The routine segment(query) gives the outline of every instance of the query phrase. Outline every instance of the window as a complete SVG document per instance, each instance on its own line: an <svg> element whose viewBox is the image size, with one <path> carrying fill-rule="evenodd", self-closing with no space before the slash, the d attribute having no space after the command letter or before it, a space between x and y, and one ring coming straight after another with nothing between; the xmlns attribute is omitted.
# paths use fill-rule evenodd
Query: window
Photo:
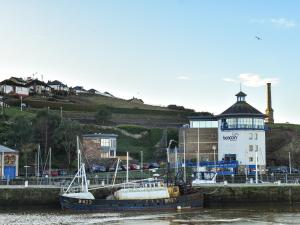
<svg viewBox="0 0 300 225"><path fill-rule="evenodd" d="M214 121L209 120L205 121L190 121L190 124L191 128L217 128L218 126L218 121Z"/></svg>
<svg viewBox="0 0 300 225"><path fill-rule="evenodd" d="M111 146L112 148L116 148L116 140L115 139L111 139Z"/></svg>
<svg viewBox="0 0 300 225"><path fill-rule="evenodd" d="M249 157L249 162L253 162L253 157Z"/></svg>
<svg viewBox="0 0 300 225"><path fill-rule="evenodd" d="M110 150L110 157L114 157L115 155L115 151L114 150Z"/></svg>
<svg viewBox="0 0 300 225"><path fill-rule="evenodd" d="M249 145L249 151L253 151L253 145Z"/></svg>
<svg viewBox="0 0 300 225"><path fill-rule="evenodd" d="M258 145L254 146L256 147L255 150L256 151L258 151Z"/></svg>
<svg viewBox="0 0 300 225"><path fill-rule="evenodd" d="M249 140L253 140L253 134L251 132L249 135Z"/></svg>
<svg viewBox="0 0 300 225"><path fill-rule="evenodd" d="M101 139L101 147L110 147L110 139Z"/></svg>
<svg viewBox="0 0 300 225"><path fill-rule="evenodd" d="M255 133L255 140L258 140L258 135L259 134Z"/></svg>

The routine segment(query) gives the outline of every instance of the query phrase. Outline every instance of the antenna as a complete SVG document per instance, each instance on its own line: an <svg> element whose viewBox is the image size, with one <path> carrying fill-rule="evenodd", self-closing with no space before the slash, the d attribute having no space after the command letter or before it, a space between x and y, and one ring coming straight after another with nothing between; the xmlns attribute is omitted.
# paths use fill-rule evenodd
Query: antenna
<svg viewBox="0 0 300 225"><path fill-rule="evenodd" d="M240 91L242 91L242 83L240 81Z"/></svg>

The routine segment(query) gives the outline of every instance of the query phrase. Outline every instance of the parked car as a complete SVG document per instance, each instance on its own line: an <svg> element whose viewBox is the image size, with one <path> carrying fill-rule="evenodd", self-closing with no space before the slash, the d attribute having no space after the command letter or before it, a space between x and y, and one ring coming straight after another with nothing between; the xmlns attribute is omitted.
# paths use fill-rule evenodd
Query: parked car
<svg viewBox="0 0 300 225"><path fill-rule="evenodd" d="M139 170L141 168L140 165L136 164L137 163L133 163L131 164L130 165L130 169L133 170Z"/></svg>
<svg viewBox="0 0 300 225"><path fill-rule="evenodd" d="M149 169L160 168L160 165L157 163L152 163L149 165Z"/></svg>
<svg viewBox="0 0 300 225"><path fill-rule="evenodd" d="M110 172L114 172L116 170L116 166L111 166L107 168L107 171ZM122 171L122 166L121 168L120 164L117 170L118 171Z"/></svg>
<svg viewBox="0 0 300 225"><path fill-rule="evenodd" d="M93 165L91 168L91 172L106 172L106 167L103 165Z"/></svg>
<svg viewBox="0 0 300 225"><path fill-rule="evenodd" d="M144 163L143 165L143 169L149 169L150 164L148 163Z"/></svg>
<svg viewBox="0 0 300 225"><path fill-rule="evenodd" d="M59 176L58 170L51 170L51 176L54 177Z"/></svg>
<svg viewBox="0 0 300 225"><path fill-rule="evenodd" d="M121 167L123 171L127 171L127 164L123 164ZM128 170L131 170L131 168L129 164Z"/></svg>
<svg viewBox="0 0 300 225"><path fill-rule="evenodd" d="M58 170L59 177L60 176L66 176L67 175L67 171L65 170Z"/></svg>

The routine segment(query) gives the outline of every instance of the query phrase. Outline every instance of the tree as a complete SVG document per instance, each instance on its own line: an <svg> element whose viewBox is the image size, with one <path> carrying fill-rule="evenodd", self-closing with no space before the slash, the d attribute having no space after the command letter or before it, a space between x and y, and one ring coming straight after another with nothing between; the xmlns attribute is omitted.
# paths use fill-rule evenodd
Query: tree
<svg viewBox="0 0 300 225"><path fill-rule="evenodd" d="M34 120L33 121L33 129L34 133L33 137L35 142L40 144L44 158L45 160L46 154L46 153L49 147L55 147L53 146L54 140L54 134L55 130L59 127L61 120L59 115L55 113L51 112L47 110L43 110L38 112Z"/></svg>
<svg viewBox="0 0 300 225"><path fill-rule="evenodd" d="M68 159L68 167L70 168L72 160L76 153L76 136L80 136L81 134L81 127L79 123L78 122L66 119L63 119L60 125L55 131L55 139L54 137L55 144L57 149L64 149L67 155Z"/></svg>
<svg viewBox="0 0 300 225"><path fill-rule="evenodd" d="M105 105L103 105L103 107L102 105L96 114L96 121L98 124L102 124L103 125L110 120L112 116L112 112L111 108Z"/></svg>
<svg viewBox="0 0 300 225"><path fill-rule="evenodd" d="M10 129L7 132L7 144L19 150L22 150L23 145L30 143L32 139L32 124L31 120L23 116L20 116L16 117L11 125Z"/></svg>

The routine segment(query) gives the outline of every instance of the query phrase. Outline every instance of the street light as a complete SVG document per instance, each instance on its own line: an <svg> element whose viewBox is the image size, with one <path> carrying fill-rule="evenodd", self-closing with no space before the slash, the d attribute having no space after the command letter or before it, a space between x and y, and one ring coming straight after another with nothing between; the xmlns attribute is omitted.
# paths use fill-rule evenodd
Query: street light
<svg viewBox="0 0 300 225"><path fill-rule="evenodd" d="M170 163L170 147L173 142L177 142L176 143L178 142L174 140L170 140L169 143L168 147L167 148L167 163Z"/></svg>
<svg viewBox="0 0 300 225"><path fill-rule="evenodd" d="M216 173L216 157L215 152L217 148L215 144L214 146L213 144L212 149L214 153L213 152L214 159L214 163L215 171Z"/></svg>
<svg viewBox="0 0 300 225"><path fill-rule="evenodd" d="M24 166L25 170L25 176L27 179L27 169L31 166L26 165Z"/></svg>
<svg viewBox="0 0 300 225"><path fill-rule="evenodd" d="M169 142L169 144L166 150L167 150L167 175L168 173L167 178L167 183L170 181L168 181L169 179L170 163L170 147L173 142L176 142L177 144L177 141L171 139ZM175 158L175 168L176 166L177 161ZM174 156L177 157L177 154ZM176 172L176 167L175 170Z"/></svg>

